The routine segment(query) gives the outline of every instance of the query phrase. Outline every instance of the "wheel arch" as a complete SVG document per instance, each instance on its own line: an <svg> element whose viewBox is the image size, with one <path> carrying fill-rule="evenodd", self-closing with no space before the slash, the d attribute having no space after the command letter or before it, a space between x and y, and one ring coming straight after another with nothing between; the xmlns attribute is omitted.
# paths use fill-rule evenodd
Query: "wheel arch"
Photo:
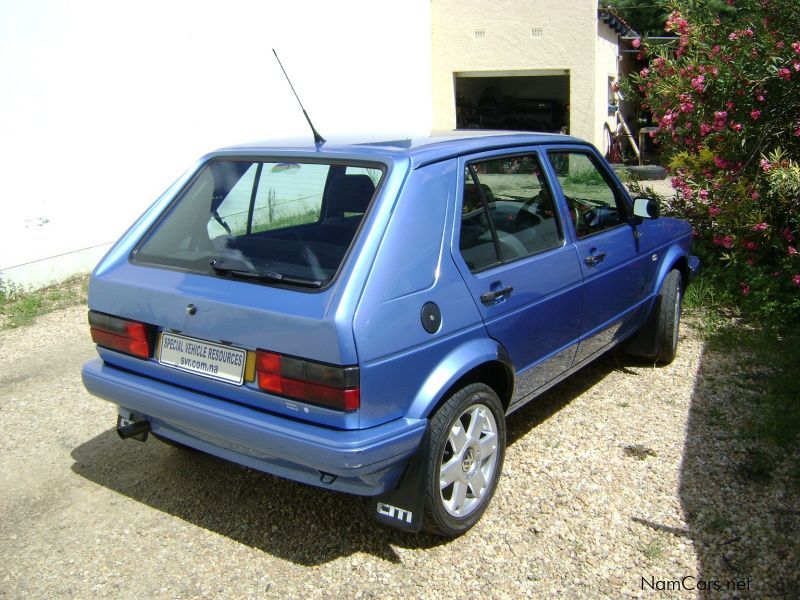
<svg viewBox="0 0 800 600"><path fill-rule="evenodd" d="M406 416L410 418L427 418L437 410L454 391L471 383L484 383L494 390L500 400L504 410L508 410L514 389L514 368L504 348L496 341L487 338L482 340L477 340L454 350L431 372L410 406Z"/></svg>

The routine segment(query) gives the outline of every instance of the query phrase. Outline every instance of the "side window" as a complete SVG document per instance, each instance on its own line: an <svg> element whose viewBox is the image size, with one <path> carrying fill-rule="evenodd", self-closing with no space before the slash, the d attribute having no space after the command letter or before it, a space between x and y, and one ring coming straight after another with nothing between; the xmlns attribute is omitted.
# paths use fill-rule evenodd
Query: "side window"
<svg viewBox="0 0 800 600"><path fill-rule="evenodd" d="M616 226L626 222L627 216L624 202L617 192L612 188L601 170L590 155L578 152L557 151L548 153L548 157L556 174L567 203L578 238L582 238Z"/></svg>
<svg viewBox="0 0 800 600"><path fill-rule="evenodd" d="M547 188L537 154L528 154L501 158L469 164L465 170L464 191L460 237L460 251L471 271L479 271L499 262L508 262L560 246L563 238L557 218L552 195Z"/></svg>

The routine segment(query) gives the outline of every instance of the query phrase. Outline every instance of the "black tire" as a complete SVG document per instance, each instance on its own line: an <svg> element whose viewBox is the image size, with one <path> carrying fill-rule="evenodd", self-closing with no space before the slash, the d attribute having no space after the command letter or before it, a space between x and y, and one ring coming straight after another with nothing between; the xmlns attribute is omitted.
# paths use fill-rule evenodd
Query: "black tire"
<svg viewBox="0 0 800 600"><path fill-rule="evenodd" d="M502 405L496 393L488 386L479 383L468 385L452 394L430 419L424 489L425 493L425 529L431 533L454 538L466 532L480 519L494 494L502 471L506 444L506 428ZM450 437L455 430L464 430L465 440L460 452L454 454L454 444ZM441 487L442 467L445 462L451 465L450 473L457 479L445 487ZM474 420L476 427L480 427L482 431L468 435L469 425Z"/></svg>
<svg viewBox="0 0 800 600"><path fill-rule="evenodd" d="M680 322L683 285L681 273L674 269L668 273L663 283L659 296L659 310L656 325L657 347L656 362L663 364L670 364L676 356Z"/></svg>

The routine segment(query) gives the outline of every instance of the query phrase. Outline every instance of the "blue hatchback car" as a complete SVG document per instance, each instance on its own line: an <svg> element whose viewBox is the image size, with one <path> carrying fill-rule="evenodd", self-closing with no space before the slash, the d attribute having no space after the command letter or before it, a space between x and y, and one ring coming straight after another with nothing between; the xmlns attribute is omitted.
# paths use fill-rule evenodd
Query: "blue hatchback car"
<svg viewBox="0 0 800 600"><path fill-rule="evenodd" d="M301 147L245 145L210 153L168 190L118 241L93 272L89 292L89 324L100 357L85 364L82 381L90 392L119 406L119 436L145 440L149 433L172 445L195 449L272 474L324 488L372 497L371 510L381 522L408 530L458 536L477 522L494 494L503 465L507 415L617 344L666 364L676 353L682 294L700 265L690 253L691 229L685 222L659 216L655 200L631 197L594 147L570 136L471 131L424 139L345 145L327 143Z"/></svg>

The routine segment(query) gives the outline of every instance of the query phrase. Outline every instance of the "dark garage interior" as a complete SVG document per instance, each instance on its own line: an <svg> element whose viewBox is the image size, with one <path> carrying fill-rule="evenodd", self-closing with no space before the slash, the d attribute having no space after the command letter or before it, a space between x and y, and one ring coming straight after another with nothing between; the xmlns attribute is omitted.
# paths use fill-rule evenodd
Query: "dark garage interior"
<svg viewBox="0 0 800 600"><path fill-rule="evenodd" d="M569 75L493 76L475 76L465 73L458 73L455 78L457 128L470 128L556 132L569 132Z"/></svg>

